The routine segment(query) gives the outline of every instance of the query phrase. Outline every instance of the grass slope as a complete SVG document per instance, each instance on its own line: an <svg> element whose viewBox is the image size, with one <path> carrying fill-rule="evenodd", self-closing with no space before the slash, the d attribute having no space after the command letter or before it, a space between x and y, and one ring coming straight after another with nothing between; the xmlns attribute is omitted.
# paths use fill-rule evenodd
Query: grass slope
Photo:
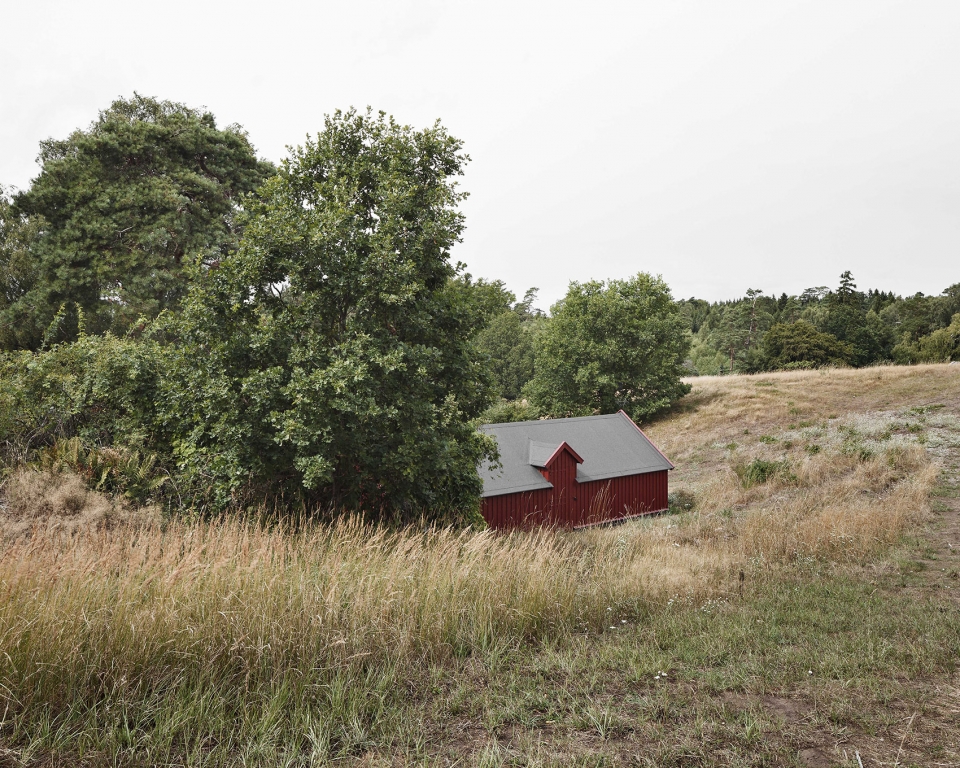
<svg viewBox="0 0 960 768"><path fill-rule="evenodd" d="M670 480L697 500L693 510L588 533L493 534L444 531L374 531L355 522L285 533L235 524L158 526L147 519L77 526L86 500L65 511L38 499L37 476L15 476L6 489L8 535L0 560L0 765L462 765L466 766L789 765L960 765L960 713L957 466L960 461L960 371L956 365L694 379L694 390L679 409L647 430L679 467Z"/></svg>

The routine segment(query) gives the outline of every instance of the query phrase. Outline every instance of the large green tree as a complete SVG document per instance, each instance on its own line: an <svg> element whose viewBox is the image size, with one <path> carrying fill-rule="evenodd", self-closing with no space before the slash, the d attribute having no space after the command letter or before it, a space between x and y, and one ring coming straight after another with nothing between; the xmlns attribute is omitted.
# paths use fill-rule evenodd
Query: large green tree
<svg viewBox="0 0 960 768"><path fill-rule="evenodd" d="M37 236L29 246L34 269L29 286L1 311L0 322L18 329L8 346L36 347L61 306L66 305L74 317L80 309L88 332L124 331L141 315L154 316L164 309L177 307L186 291L184 265L198 257L209 266L224 258L237 243L236 215L243 196L257 187L274 169L258 159L244 131L236 126L219 129L212 114L181 105L136 95L131 99L115 101L87 130L78 130L65 139L43 141L38 160L43 168L29 188L14 198L17 215L36 222ZM68 322L52 338L69 338L77 329Z"/></svg>
<svg viewBox="0 0 960 768"><path fill-rule="evenodd" d="M514 294L509 294L509 303L498 313L489 318L477 340L480 349L488 358L490 371L500 397L509 400L514 400L520 397L523 387L533 377L535 356L534 339L543 323L543 314L533 306L538 290L532 287L525 294L523 300L517 302Z"/></svg>
<svg viewBox="0 0 960 768"><path fill-rule="evenodd" d="M31 249L39 234L40 222L35 218L31 219L15 209L7 190L0 186L0 350L14 348L23 337L23 327L17 320L16 313L11 311L36 283L37 265Z"/></svg>
<svg viewBox="0 0 960 768"><path fill-rule="evenodd" d="M855 354L852 344L838 340L833 334L818 331L814 326L804 320L791 323L777 323L763 337L763 347L768 368L775 370L787 368L813 368L828 365L847 365Z"/></svg>
<svg viewBox="0 0 960 768"><path fill-rule="evenodd" d="M685 374L683 363L691 345L685 321L667 286L661 278L641 273L632 279L572 283L566 296L552 308L552 316L537 338L534 377L525 389L535 406L555 417L610 413L623 408L633 419L642 419L668 406L691 388L680 379Z"/></svg>
<svg viewBox="0 0 960 768"><path fill-rule="evenodd" d="M476 466L487 454L488 442L468 424L490 401L485 366L472 340L484 320L450 260L450 249L460 238L465 224L457 206L464 196L455 183L467 160L460 143L438 124L421 131L402 126L382 114L349 112L327 117L322 133L295 150L250 206L240 249L196 279L173 332L179 335L182 375L166 396L179 436L174 449L187 476L217 506L274 496L386 514L427 509L437 512L475 508L481 488Z"/></svg>

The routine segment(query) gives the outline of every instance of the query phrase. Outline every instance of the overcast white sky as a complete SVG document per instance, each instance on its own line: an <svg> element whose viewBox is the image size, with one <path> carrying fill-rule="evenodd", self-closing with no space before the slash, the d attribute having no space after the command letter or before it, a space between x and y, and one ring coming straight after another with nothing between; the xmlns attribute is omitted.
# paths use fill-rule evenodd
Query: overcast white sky
<svg viewBox="0 0 960 768"><path fill-rule="evenodd" d="M841 270L852 270L859 286L933 294L960 280L960 1L854 1L552 2L356 0L348 2L167 0L160 2L57 0L0 0L4 77L0 79L0 183L24 188L35 175L38 141L88 125L115 97L139 93L210 108L220 124L241 123L262 155L278 162L335 108L373 106L417 127L440 119L473 157L464 181L468 230L455 255L478 277L501 278L517 293L539 285L544 308L564 294L569 281L625 277L642 270L662 274L677 297L734 298L750 287L793 294L814 285L836 286Z"/></svg>

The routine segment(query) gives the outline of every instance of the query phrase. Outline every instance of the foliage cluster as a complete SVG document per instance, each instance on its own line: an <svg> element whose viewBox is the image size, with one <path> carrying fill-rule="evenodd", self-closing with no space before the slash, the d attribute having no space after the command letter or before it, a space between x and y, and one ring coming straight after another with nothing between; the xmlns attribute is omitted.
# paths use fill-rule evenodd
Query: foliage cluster
<svg viewBox="0 0 960 768"><path fill-rule="evenodd" d="M83 334L76 342L59 344L37 352L20 351L0 354L0 438L5 462L11 464L23 462L60 441L77 437L86 446L115 446L137 450L152 446L161 448L166 442L158 409L162 407L161 377L166 368L165 350L150 339L118 338L109 333L100 336Z"/></svg>
<svg viewBox="0 0 960 768"><path fill-rule="evenodd" d="M641 273L627 280L572 282L565 297L552 306L549 316L531 307L537 291L531 288L520 303L504 289L501 312L493 317L478 338L502 399L482 416L488 422L580 416L625 410L634 420L646 419L670 406L690 389L681 379L689 346L684 320L663 279Z"/></svg>
<svg viewBox="0 0 960 768"><path fill-rule="evenodd" d="M485 370L471 343L481 320L453 282L457 274L448 254L464 228L457 204L464 196L450 179L463 171L461 144L438 125L419 132L384 117L351 112L328 117L322 134L298 148L248 205L245 234L237 251L226 256L217 270L197 273L179 319L171 329L179 341L172 354L184 380L167 398L178 431L173 448L192 486L210 482L218 507L275 495L376 512L425 509L444 512L480 495L476 466L489 450L484 438L468 423L489 403Z"/></svg>
<svg viewBox="0 0 960 768"><path fill-rule="evenodd" d="M40 175L28 191L2 199L0 252L4 289L0 367L0 433L7 467L29 460L47 469L69 468L103 490L135 496L164 494L192 507L221 510L255 504L361 509L378 516L413 515L426 510L448 519L474 515L481 485L475 468L491 448L471 423L491 401L489 375L473 338L495 312L501 286L472 282L449 257L464 228L457 179L468 159L458 141L437 124L420 132L371 112L337 112L277 170L257 159L241 128L216 129L212 116L179 105L138 97L114 103L90 129L42 146Z"/></svg>
<svg viewBox="0 0 960 768"><path fill-rule="evenodd" d="M75 131L67 139L42 141L39 159L42 170L29 189L4 202L0 263L6 279L0 313L0 341L5 347L35 349L43 343L44 333L62 304L83 310L87 331L124 333L141 315L154 316L164 309L176 309L186 292L185 270L196 258L209 265L217 262L236 245L239 233L236 219L239 203L274 171L270 164L258 159L245 133L237 125L219 130L211 113L136 95L132 99L115 101L88 129ZM75 317L57 328L57 339L69 340L77 336Z"/></svg>
<svg viewBox="0 0 960 768"><path fill-rule="evenodd" d="M474 519L481 488L476 466L495 449L476 429L477 419L500 396L486 416L506 420L626 410L637 419L664 408L688 389L679 380L687 344L683 323L663 281L642 274L631 280L575 284L550 317L534 307L536 288L519 300L501 281L473 280L450 256L464 229L458 180L469 157L440 124L418 131L371 112L337 112L277 169L258 158L240 126L220 129L209 112L137 95L114 103L88 128L41 144L40 173L28 190L13 194L0 190L0 381L0 432L7 468L29 460L45 469L70 468L95 488L140 498L151 494L195 508L222 510L261 505L361 510L384 519L429 513L444 519Z"/></svg>
<svg viewBox="0 0 960 768"><path fill-rule="evenodd" d="M579 416L623 410L633 419L640 420L666 408L691 389L681 381L684 359L689 346L682 319L663 280L643 273L629 280L593 281L584 284L572 283L566 297L553 308L551 318L537 339L535 374L527 386L531 401L553 416Z"/></svg>
<svg viewBox="0 0 960 768"><path fill-rule="evenodd" d="M494 305L498 311L489 313L486 326L477 339L479 348L491 361L490 371L500 397L509 401L520 399L524 387L533 376L536 356L535 339L547 321L545 314L532 306L538 291L534 287L527 291L522 301L517 301L515 295L506 289L501 280L488 284L480 283L478 288L490 293L492 289L499 293L499 301Z"/></svg>
<svg viewBox="0 0 960 768"><path fill-rule="evenodd" d="M158 468L156 454L142 455L136 449L96 446L88 447L77 436L56 442L38 452L36 464L39 469L54 474L68 472L80 478L93 490L124 498L138 504L145 504L156 498L160 490L171 478Z"/></svg>
<svg viewBox="0 0 960 768"><path fill-rule="evenodd" d="M849 271L843 273L836 291L823 286L807 289L798 296L767 296L757 289L749 289L743 299L713 303L694 298L678 302L693 339L687 365L691 373L704 375L841 366L861 367L884 362L907 364L960 360L960 283L948 287L938 296L915 295L903 298L889 291L859 291Z"/></svg>

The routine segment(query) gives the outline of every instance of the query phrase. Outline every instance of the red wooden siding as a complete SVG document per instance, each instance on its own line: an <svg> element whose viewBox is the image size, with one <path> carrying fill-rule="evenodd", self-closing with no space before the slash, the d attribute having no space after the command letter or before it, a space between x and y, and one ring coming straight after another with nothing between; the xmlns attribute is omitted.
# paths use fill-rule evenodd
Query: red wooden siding
<svg viewBox="0 0 960 768"><path fill-rule="evenodd" d="M550 525L565 527L579 527L613 521L637 515L666 510L668 503L668 471L664 470L584 483L576 482L576 460L565 452L548 468L540 471L553 484L555 488L483 498L482 513L488 525L496 529Z"/></svg>

